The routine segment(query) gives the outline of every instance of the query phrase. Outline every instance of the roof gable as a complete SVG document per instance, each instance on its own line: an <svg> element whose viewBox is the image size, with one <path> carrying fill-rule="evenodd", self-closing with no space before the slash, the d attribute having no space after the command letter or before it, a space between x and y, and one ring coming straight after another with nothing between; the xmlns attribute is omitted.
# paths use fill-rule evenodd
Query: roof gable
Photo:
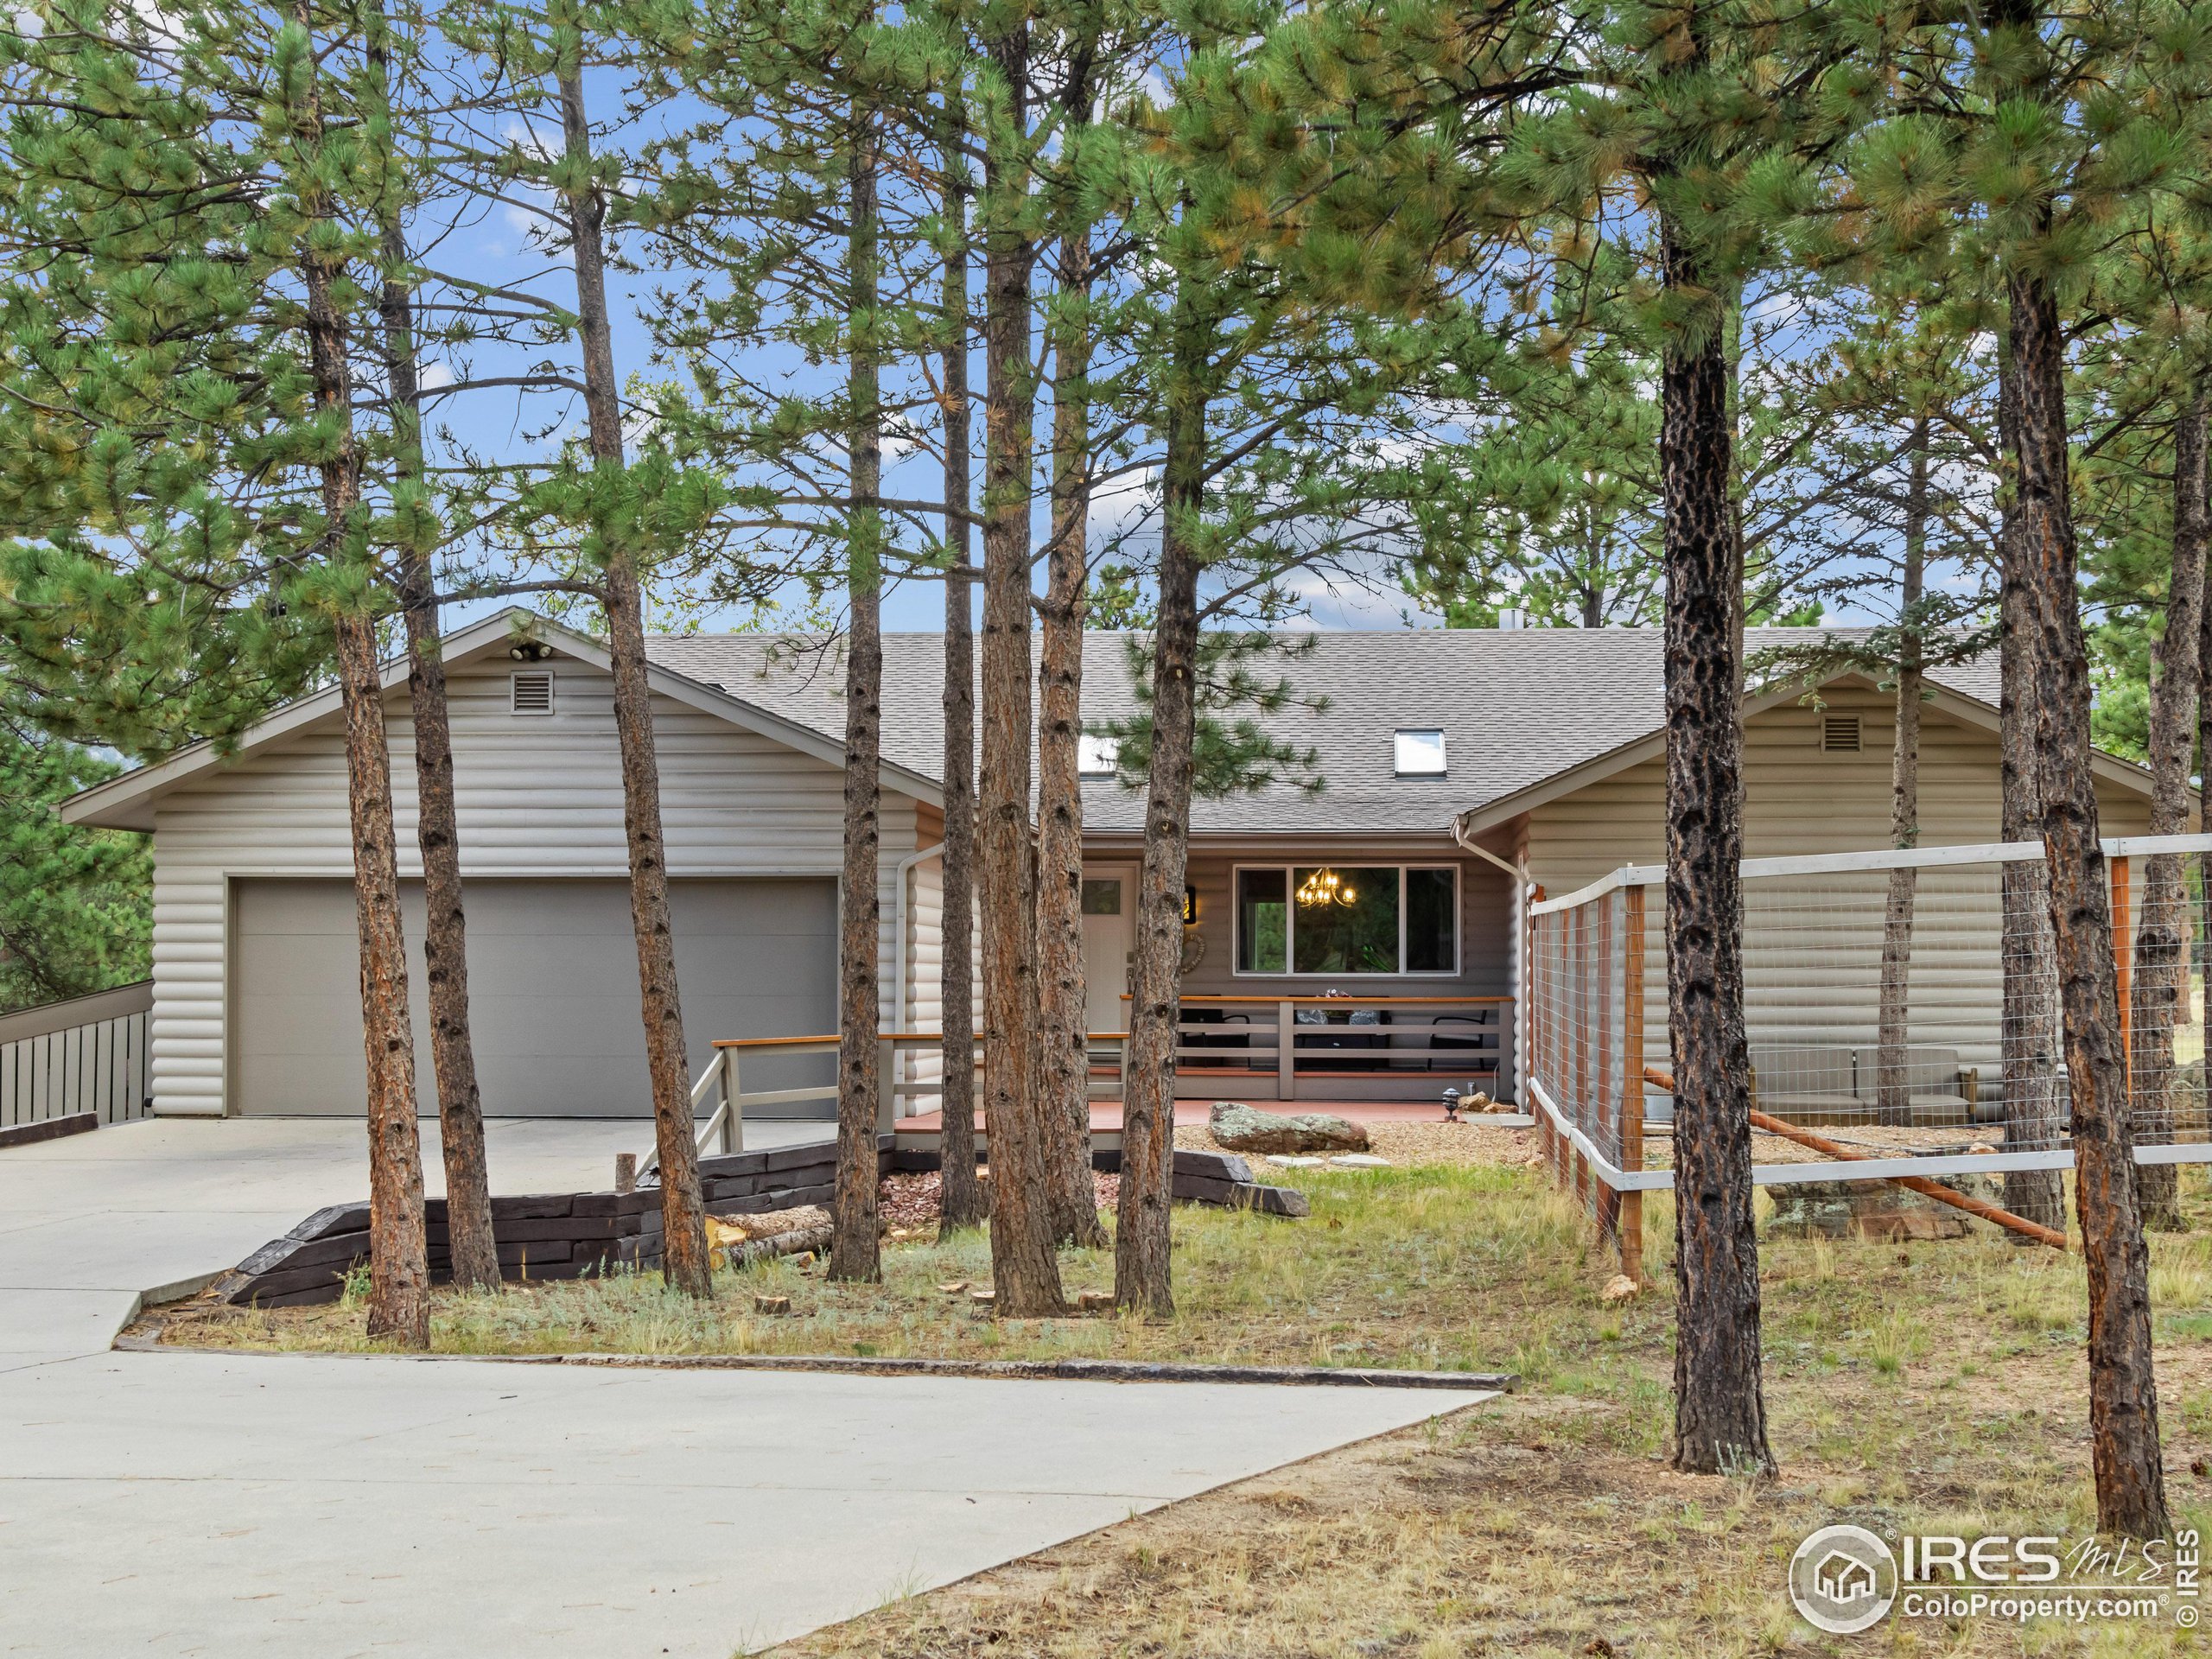
<svg viewBox="0 0 2212 1659"><path fill-rule="evenodd" d="M72 797L60 806L64 822L150 831L155 804L168 791L342 716L341 691L334 684L283 705L249 728L227 752L207 741L192 745L162 761L134 769ZM650 690L837 767L843 764L843 741L772 709L760 709L714 685L699 683L657 662L649 671ZM519 626L552 651L604 673L611 669L604 646L590 637L517 607L443 635L441 649L449 671L505 653ZM887 759L885 782L900 792L941 806L943 791L935 778L917 773ZM387 694L404 686L409 675L406 659L399 657L380 665L380 679Z"/></svg>

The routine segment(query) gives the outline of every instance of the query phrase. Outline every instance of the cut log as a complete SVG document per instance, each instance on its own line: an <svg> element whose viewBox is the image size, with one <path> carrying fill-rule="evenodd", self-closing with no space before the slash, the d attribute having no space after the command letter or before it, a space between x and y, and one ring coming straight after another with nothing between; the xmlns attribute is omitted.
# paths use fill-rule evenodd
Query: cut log
<svg viewBox="0 0 2212 1659"><path fill-rule="evenodd" d="M2068 1247L2065 1235L1980 1200L1974 1199L1921 1176L1895 1176L1880 1178L2063 1252ZM1874 1154L1854 1151L1753 1109L1749 1115L1752 1127L1820 1152L1840 1161L1870 1161ZM1668 1092L1674 1092L1674 1079L1662 1068L1645 1067L1646 1079Z"/></svg>

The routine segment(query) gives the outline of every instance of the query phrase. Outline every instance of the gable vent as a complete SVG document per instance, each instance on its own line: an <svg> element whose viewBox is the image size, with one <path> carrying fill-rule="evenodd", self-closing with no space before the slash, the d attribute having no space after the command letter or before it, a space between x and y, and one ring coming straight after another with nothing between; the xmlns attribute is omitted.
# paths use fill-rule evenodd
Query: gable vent
<svg viewBox="0 0 2212 1659"><path fill-rule="evenodd" d="M1821 749L1829 753L1859 753L1862 749L1861 716L1855 714L1832 714L1824 715L1821 729Z"/></svg>
<svg viewBox="0 0 2212 1659"><path fill-rule="evenodd" d="M511 676L511 712L515 715L550 715L553 711L553 675L551 671L518 671Z"/></svg>

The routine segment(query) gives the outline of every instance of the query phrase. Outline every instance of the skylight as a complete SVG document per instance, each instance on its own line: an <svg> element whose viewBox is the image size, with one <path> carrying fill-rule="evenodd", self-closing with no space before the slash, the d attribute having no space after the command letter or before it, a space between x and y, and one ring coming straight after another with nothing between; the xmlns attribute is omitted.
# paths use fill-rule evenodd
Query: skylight
<svg viewBox="0 0 2212 1659"><path fill-rule="evenodd" d="M1446 772L1445 734L1440 729L1400 729L1395 734L1395 770L1397 776L1441 776Z"/></svg>
<svg viewBox="0 0 2212 1659"><path fill-rule="evenodd" d="M1117 772L1119 760L1119 740L1114 736L1082 734L1078 741L1078 772L1083 777L1112 777Z"/></svg>

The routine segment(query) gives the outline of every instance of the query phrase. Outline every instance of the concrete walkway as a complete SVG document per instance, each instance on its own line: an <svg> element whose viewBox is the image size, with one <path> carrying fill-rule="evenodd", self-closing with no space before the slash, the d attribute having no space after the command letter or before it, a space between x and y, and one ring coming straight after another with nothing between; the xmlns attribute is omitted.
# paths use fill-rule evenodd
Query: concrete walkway
<svg viewBox="0 0 2212 1659"><path fill-rule="evenodd" d="M820 1375L584 1370L493 1362L109 1352L106 1346L138 1292L226 1266L319 1205L358 1198L365 1180L360 1128L353 1124L238 1121L140 1124L0 1154L0 1655L415 1656L721 1655L796 1634L1201 1491L1476 1401L1480 1394L855 1378ZM501 1191L596 1185L639 1125L534 1123L495 1127L489 1155Z"/></svg>

